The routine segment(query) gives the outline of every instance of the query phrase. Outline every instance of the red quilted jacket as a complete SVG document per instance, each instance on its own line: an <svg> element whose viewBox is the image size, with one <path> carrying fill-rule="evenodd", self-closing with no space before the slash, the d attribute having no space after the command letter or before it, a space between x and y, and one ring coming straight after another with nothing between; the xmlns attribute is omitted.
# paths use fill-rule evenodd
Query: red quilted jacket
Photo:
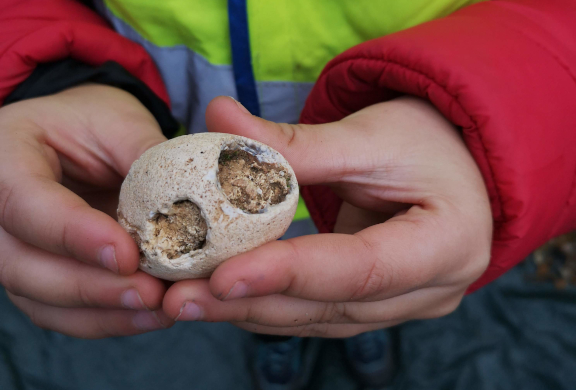
<svg viewBox="0 0 576 390"><path fill-rule="evenodd" d="M366 106L392 98L400 92L428 99L447 118L462 130L466 143L482 172L490 197L495 227L491 263L484 275L470 287L470 292L496 278L550 238L576 228L576 2L572 0L494 0L470 6L444 18L356 46L335 58L327 65L311 93L301 117L302 122L311 124L335 121ZM92 65L115 61L146 83L159 97L168 102L168 96L155 66L143 48L117 34L92 11L70 0L0 0L0 102L31 74L37 64L71 57ZM327 187L309 187L302 190L311 214L321 232L331 232L341 200Z"/></svg>

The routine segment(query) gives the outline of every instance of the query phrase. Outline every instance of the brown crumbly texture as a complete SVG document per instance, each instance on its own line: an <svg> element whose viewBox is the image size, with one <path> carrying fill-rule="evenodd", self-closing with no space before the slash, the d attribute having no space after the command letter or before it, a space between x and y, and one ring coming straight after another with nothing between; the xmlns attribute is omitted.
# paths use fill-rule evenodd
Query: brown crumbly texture
<svg viewBox="0 0 576 390"><path fill-rule="evenodd" d="M218 167L220 171L218 175L221 188L228 199L233 205L246 212L254 214L269 206L281 203L286 197L290 190L290 178L287 172L282 166L258 161L256 157L244 150L234 150L232 151L224 151L220 154Z"/></svg>
<svg viewBox="0 0 576 390"><path fill-rule="evenodd" d="M159 214L154 221L155 227L154 235L158 241L166 240L170 242L167 249L163 250L169 259L174 259L192 251L202 248L206 240L207 230L207 226L206 222L202 216L199 208L193 202L185 200L174 203L168 215Z"/></svg>

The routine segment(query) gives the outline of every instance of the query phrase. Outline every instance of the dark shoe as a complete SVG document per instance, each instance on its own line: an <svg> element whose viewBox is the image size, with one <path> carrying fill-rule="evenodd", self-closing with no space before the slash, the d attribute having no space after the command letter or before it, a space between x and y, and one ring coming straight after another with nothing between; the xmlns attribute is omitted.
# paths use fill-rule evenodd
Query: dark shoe
<svg viewBox="0 0 576 390"><path fill-rule="evenodd" d="M253 364L253 369L256 383L258 390L299 390L305 388L307 385L318 355L320 339L305 339L292 337L285 341L275 342L265 342L257 338L256 343L255 358Z"/></svg>
<svg viewBox="0 0 576 390"><path fill-rule="evenodd" d="M347 360L358 379L363 385L373 387L383 387L391 383L395 373L395 365L391 337L388 331L384 330L378 330L361 334L344 340Z"/></svg>

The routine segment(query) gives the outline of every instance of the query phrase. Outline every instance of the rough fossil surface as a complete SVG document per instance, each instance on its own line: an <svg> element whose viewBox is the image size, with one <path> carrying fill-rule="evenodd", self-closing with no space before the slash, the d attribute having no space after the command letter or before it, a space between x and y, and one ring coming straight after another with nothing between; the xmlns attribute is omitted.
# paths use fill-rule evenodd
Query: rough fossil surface
<svg viewBox="0 0 576 390"><path fill-rule="evenodd" d="M209 276L218 265L232 256L248 251L282 236L288 227L294 215L298 200L298 184L293 171L286 160L276 151L261 143L244 137L217 133L204 133L175 138L149 149L132 166L122 186L118 211L119 222L134 238L141 250L140 268L157 277L171 281Z"/></svg>
<svg viewBox="0 0 576 390"><path fill-rule="evenodd" d="M257 213L269 206L281 203L290 191L290 177L286 173L283 166L259 161L256 156L242 150L222 151L219 160L219 172L218 176L220 185L229 201L235 206L249 213Z"/></svg>

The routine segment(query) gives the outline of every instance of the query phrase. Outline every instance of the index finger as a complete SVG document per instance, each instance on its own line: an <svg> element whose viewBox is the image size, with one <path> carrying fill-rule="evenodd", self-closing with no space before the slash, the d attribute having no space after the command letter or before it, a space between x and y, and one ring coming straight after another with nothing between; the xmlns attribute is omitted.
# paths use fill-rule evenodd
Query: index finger
<svg viewBox="0 0 576 390"><path fill-rule="evenodd" d="M338 302L368 300L379 300L399 295L427 285L439 271L439 245L438 234L442 234L424 219L408 218L409 213L362 231L354 235L338 234L322 234L269 243L250 252L232 258L216 269L210 281L210 289L215 296L225 300L246 297L262 296L280 293L309 300Z"/></svg>
<svg viewBox="0 0 576 390"><path fill-rule="evenodd" d="M139 259L139 253L136 245L127 232L111 217L90 207L86 202L56 181L58 173L53 170L54 163L43 152L43 146L32 137L17 143L12 137L3 136L0 154L0 167L4 167L0 174L0 224L7 232L25 242L54 253L75 258L87 263L103 266L119 274L131 274L137 270Z"/></svg>

